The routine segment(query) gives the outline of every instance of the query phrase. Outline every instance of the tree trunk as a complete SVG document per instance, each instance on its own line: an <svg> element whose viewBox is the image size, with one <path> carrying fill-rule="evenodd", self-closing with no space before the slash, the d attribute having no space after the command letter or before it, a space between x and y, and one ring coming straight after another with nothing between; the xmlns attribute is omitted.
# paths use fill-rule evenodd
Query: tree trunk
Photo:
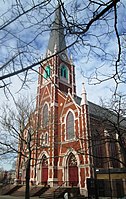
<svg viewBox="0 0 126 199"><path fill-rule="evenodd" d="M27 146L27 148L29 153L28 154L28 159L26 165L26 184L25 195L25 199L30 199L30 184L29 186L30 180L30 168L31 154L30 141L31 143L31 132L29 129L28 133Z"/></svg>
<svg viewBox="0 0 126 199"><path fill-rule="evenodd" d="M30 181L30 159L32 158L29 157L27 162L26 171L26 184L25 195L25 199L30 199L30 183L29 185Z"/></svg>

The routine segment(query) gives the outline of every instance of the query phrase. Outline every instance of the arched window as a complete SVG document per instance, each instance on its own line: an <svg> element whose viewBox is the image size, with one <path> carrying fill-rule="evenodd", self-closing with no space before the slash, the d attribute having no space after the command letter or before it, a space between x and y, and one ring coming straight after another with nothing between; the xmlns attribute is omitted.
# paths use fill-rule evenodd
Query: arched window
<svg viewBox="0 0 126 199"><path fill-rule="evenodd" d="M68 80L68 70L66 66L64 65L62 65L61 68L61 77L62 77Z"/></svg>
<svg viewBox="0 0 126 199"><path fill-rule="evenodd" d="M44 78L47 79L49 76L50 78L50 66L46 66L44 74Z"/></svg>
<svg viewBox="0 0 126 199"><path fill-rule="evenodd" d="M44 154L42 158L42 164L43 166L47 166L48 164L48 160L45 154Z"/></svg>
<svg viewBox="0 0 126 199"><path fill-rule="evenodd" d="M46 133L45 136L45 145L49 144L48 143L48 133Z"/></svg>
<svg viewBox="0 0 126 199"><path fill-rule="evenodd" d="M43 127L46 127L48 124L48 105L46 103L43 108Z"/></svg>
<svg viewBox="0 0 126 199"><path fill-rule="evenodd" d="M111 167L118 168L119 166L118 156L119 154L118 153L117 144L113 138L111 138L109 139L108 148L110 161Z"/></svg>
<svg viewBox="0 0 126 199"><path fill-rule="evenodd" d="M71 166L77 166L77 161L74 155L71 153L69 159L68 165Z"/></svg>
<svg viewBox="0 0 126 199"><path fill-rule="evenodd" d="M67 140L75 138L74 137L74 116L72 112L70 111L67 116L66 121L66 138Z"/></svg>
<svg viewBox="0 0 126 199"><path fill-rule="evenodd" d="M94 164L96 168L103 168L104 164L103 164L105 160L104 158L105 152L106 151L103 151L105 146L103 140L103 139L100 132L96 129L92 129L93 134L92 135L92 146L93 146L92 148L94 156Z"/></svg>
<svg viewBox="0 0 126 199"><path fill-rule="evenodd" d="M43 154L42 160L42 164L41 177L41 183L45 185L47 185L48 177L48 160L46 156L44 155Z"/></svg>
<svg viewBox="0 0 126 199"><path fill-rule="evenodd" d="M42 147L44 144L44 135L42 133L41 138L41 143L40 143Z"/></svg>

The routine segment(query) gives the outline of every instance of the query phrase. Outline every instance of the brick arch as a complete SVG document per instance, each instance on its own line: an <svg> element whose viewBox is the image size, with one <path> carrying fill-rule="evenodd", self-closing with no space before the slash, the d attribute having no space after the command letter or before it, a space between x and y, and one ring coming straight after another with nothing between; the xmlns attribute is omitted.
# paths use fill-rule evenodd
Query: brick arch
<svg viewBox="0 0 126 199"><path fill-rule="evenodd" d="M46 155L44 154L42 158L41 167L41 184L47 185L48 177L48 160Z"/></svg>
<svg viewBox="0 0 126 199"><path fill-rule="evenodd" d="M73 186L77 186L80 181L80 175L79 177L80 169L79 167L80 163L79 157L74 149L70 149L72 150L69 150L66 152L62 161L62 167L64 168L63 171L63 181L66 182L66 186L70 186L68 185L72 186L72 183L74 185ZM70 160L72 154L75 158L76 160L76 164L75 166L74 164L72 168L72 164L70 169ZM71 175L74 170L76 173L76 178L72 179L70 178L70 174ZM75 181L75 183L73 183L71 182Z"/></svg>
<svg viewBox="0 0 126 199"><path fill-rule="evenodd" d="M66 140L70 140L75 138L75 134L74 123L74 116L72 112L70 110L68 114L67 113L66 122Z"/></svg>
<svg viewBox="0 0 126 199"><path fill-rule="evenodd" d="M70 81L70 76L69 78L70 73L69 69L67 65L63 63L61 63L60 66L60 79L63 79L64 81L67 80L65 81L69 83Z"/></svg>
<svg viewBox="0 0 126 199"><path fill-rule="evenodd" d="M72 153L70 153L67 160L68 173L68 177L69 185L72 186L77 186L79 182L78 168L77 161L77 160L74 154Z"/></svg>
<svg viewBox="0 0 126 199"><path fill-rule="evenodd" d="M67 115L70 113L68 112L72 112L72 113L74 117L74 121L75 119L75 113L73 109L69 108L66 113L64 119L65 121L67 117Z"/></svg>
<svg viewBox="0 0 126 199"><path fill-rule="evenodd" d="M49 118L49 108L48 103L44 103L42 110L42 125L44 128L48 126Z"/></svg>
<svg viewBox="0 0 126 199"><path fill-rule="evenodd" d="M48 167L47 167L49 164L49 156L47 152L45 151L44 151L39 155L37 165L37 175L36 179L38 184L42 184L46 185L48 180L47 177L45 177L48 176ZM44 161L43 160L45 156L47 159L47 165L45 165L46 176L45 175L44 177L44 181L42 178L43 178L43 174L44 170L43 171Z"/></svg>
<svg viewBox="0 0 126 199"><path fill-rule="evenodd" d="M75 119L75 114L73 110L72 109L68 109L67 113L66 114L64 119L65 125L65 140L69 140L76 138L75 137L75 121L74 123ZM69 137L67 130L68 132L67 125L67 121L69 114L72 114L73 118L73 129L74 133L73 131L73 137L70 139L69 139L68 135Z"/></svg>

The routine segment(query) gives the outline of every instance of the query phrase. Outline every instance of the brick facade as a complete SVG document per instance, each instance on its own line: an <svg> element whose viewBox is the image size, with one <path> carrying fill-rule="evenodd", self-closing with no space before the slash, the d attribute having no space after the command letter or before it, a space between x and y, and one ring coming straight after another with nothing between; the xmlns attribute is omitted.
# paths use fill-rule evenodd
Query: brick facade
<svg viewBox="0 0 126 199"><path fill-rule="evenodd" d="M56 32L56 29L59 24L62 28L61 14L59 10L57 10L55 16L55 21L59 21L54 25L55 27L51 32L49 43L46 56L47 56L47 60L39 68L39 72L37 93L36 102L36 110L33 117L35 123L31 125L33 129L35 127L31 149L35 148L32 153L30 179L37 184L43 184L50 185L51 187L60 185L67 186L76 186L80 187L80 193L87 196L87 178L98 177L99 179L104 177L104 173L100 174L94 173L96 168L107 168L106 163L104 163L100 159L95 160L93 156L96 150L104 151L105 157L108 152L108 148L107 143L101 144L102 147L96 149L91 139L95 134L95 129L99 131L101 136L104 135L105 126L103 124L98 114L102 110L96 105L87 101L85 88L83 83L82 88L82 99L76 95L75 70L74 65L65 48L66 48L63 34L60 33L64 30ZM19 174L21 171L21 180L25 181L25 160L23 156L21 161L17 160L17 178L19 178ZM60 41L63 41L63 45L57 40L58 36ZM27 137L27 131L23 135ZM52 46L54 47L53 52L52 51ZM94 110L97 109L98 113ZM61 44L62 48L59 48ZM59 49L61 51L57 53ZM52 58L49 58L50 54ZM117 166L121 168L121 165ZM98 144L98 140L96 140Z"/></svg>

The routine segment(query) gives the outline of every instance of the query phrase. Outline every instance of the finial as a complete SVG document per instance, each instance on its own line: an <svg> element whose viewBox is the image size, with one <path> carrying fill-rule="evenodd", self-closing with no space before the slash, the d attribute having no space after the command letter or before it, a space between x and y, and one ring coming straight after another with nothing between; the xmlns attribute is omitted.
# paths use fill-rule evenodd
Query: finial
<svg viewBox="0 0 126 199"><path fill-rule="evenodd" d="M82 95L83 93L86 94L85 83L83 81L82 86Z"/></svg>
<svg viewBox="0 0 126 199"><path fill-rule="evenodd" d="M70 55L70 61L72 65L73 63L73 57L71 53Z"/></svg>
<svg viewBox="0 0 126 199"><path fill-rule="evenodd" d="M82 96L81 105L88 105L87 96L87 95L84 82L82 84L82 95L81 93Z"/></svg>
<svg viewBox="0 0 126 199"><path fill-rule="evenodd" d="M43 57L45 58L50 56L51 55L51 51L48 49L45 56Z"/></svg>
<svg viewBox="0 0 126 199"><path fill-rule="evenodd" d="M70 88L68 88L68 93L70 93Z"/></svg>

